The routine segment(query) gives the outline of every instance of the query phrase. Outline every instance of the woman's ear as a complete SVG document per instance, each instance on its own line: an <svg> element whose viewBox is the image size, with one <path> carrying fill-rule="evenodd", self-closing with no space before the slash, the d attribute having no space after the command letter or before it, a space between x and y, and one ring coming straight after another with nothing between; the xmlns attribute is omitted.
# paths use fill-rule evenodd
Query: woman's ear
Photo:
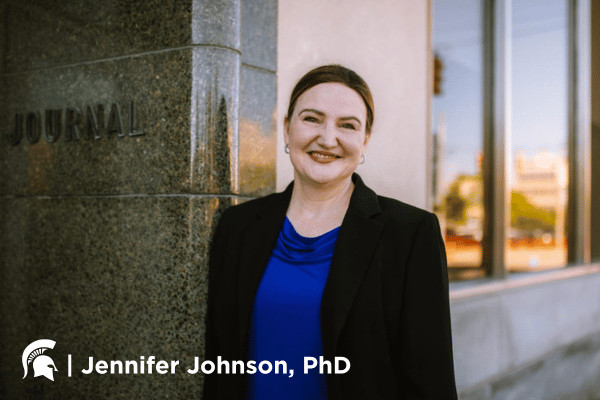
<svg viewBox="0 0 600 400"><path fill-rule="evenodd" d="M372 133L366 133L365 136L365 140L364 145L366 148L370 140L371 134Z"/></svg>
<svg viewBox="0 0 600 400"><path fill-rule="evenodd" d="M284 122L283 120L284 128L284 139L286 144L289 144L289 120L287 116L284 116Z"/></svg>

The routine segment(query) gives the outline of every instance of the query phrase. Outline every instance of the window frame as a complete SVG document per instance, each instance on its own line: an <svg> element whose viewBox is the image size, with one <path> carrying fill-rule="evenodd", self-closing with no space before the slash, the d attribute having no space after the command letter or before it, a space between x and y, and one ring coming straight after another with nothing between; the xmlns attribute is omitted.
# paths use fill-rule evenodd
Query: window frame
<svg viewBox="0 0 600 400"><path fill-rule="evenodd" d="M482 265L488 278L497 280L507 278L506 261L506 233L510 223L510 191L508 187L507 172L511 170L507 163L511 158L507 156L512 149L511 114L512 88L512 0L482 0L483 70L483 188L484 196L483 203L484 211L482 249ZM589 265L591 261L591 41L591 0L567 0L568 38L568 81L567 117L568 121L568 195L566 216L567 220L567 266ZM429 156L428 179L431 180L432 160ZM428 146L430 149L432 134L430 130ZM432 33L430 33L430 48L433 48Z"/></svg>

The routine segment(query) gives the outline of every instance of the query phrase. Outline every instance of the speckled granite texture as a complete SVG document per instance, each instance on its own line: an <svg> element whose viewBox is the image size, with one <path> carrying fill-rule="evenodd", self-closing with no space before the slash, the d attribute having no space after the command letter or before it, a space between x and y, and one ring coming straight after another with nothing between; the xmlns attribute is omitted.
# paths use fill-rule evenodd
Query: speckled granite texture
<svg viewBox="0 0 600 400"><path fill-rule="evenodd" d="M222 210L231 204L231 199L190 196L148 197L133 196L129 197L88 197L0 199L1 210L7 210L0 222L1 232L10 232L0 243L0 335L2 347L0 398L15 398L33 385L44 387L44 398L160 398L153 394L189 394L185 398L199 398L200 375L188 375L185 370L192 367L194 356L203 357L208 246L213 230ZM176 375L83 375L80 371L88 366L88 357L105 360L137 360L151 355L166 360L180 360ZM56 348L48 352L58 368L54 384L44 378L34 378L32 374L22 381L23 369L20 362L23 349L31 342L41 338L51 338L57 342ZM73 356L73 378L67 378L67 353Z"/></svg>
<svg viewBox="0 0 600 400"><path fill-rule="evenodd" d="M64 123L66 107L77 107L85 113L86 105L104 104L104 124L106 128L111 104L117 102L121 106L124 125L128 127L128 101L134 100L138 127L145 131L144 136L119 137L102 133L101 138L66 142L64 125L61 135L55 143L49 143L43 138L31 145L24 139L16 146L9 144L7 140L0 140L0 184L5 192L15 195L63 195L92 194L177 193L193 191L193 177L190 181L190 86L192 78L192 49L185 49L63 68L48 69L14 76L0 77L0 127L7 133L7 128L14 131L15 113L41 112L42 116L46 109L61 109ZM230 87L220 88L225 95L230 95ZM87 128L81 123L80 130Z"/></svg>
<svg viewBox="0 0 600 400"><path fill-rule="evenodd" d="M107 0L100 2L85 0L20 1L16 0L4 0L0 5L0 13L3 23L3 36L10 38L10 45L6 47L0 73L11 73L136 54L191 45L216 45L240 49L240 1L230 0L208 1L151 0L147 1L125 0ZM255 1L253 6L259 14L247 22L268 32L277 29L265 24L265 20L259 20L262 9L276 12L276 1ZM23 28L27 26L27 34L23 34Z"/></svg>
<svg viewBox="0 0 600 400"><path fill-rule="evenodd" d="M204 325L209 243L221 212L229 206L275 190L275 145L277 0L228 0L144 1L134 0L80 1L7 0L0 3L0 399L50 399L67 398L108 399L201 398L203 376L185 373L204 352ZM105 360L135 360L152 355L158 360L180 360L176 374L82 375L90 357ZM56 347L47 353L56 363L55 382L30 374L23 380L22 352L31 341L44 338L56 340ZM46 110L61 110L61 135L52 143L54 132L46 130ZM24 135L16 146L8 141L15 131L15 114L23 115L23 134L39 132L37 143ZM96 112L99 134L88 128L88 106L97 111L97 104L103 105L103 115ZM130 136L130 100L135 104L135 129L145 134ZM67 354L73 355L73 378L67 378ZM119 109L120 121L112 104Z"/></svg>
<svg viewBox="0 0 600 400"><path fill-rule="evenodd" d="M242 1L242 32L241 37L242 59L242 63L264 69L273 72L277 70L277 2L273 1ZM264 27L273 27L273 29L264 29Z"/></svg>

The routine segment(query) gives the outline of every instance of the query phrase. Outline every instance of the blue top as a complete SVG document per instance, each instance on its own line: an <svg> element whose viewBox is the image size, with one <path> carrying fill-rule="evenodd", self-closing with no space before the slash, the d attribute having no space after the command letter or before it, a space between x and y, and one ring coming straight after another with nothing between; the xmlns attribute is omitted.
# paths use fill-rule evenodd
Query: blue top
<svg viewBox="0 0 600 400"><path fill-rule="evenodd" d="M319 374L319 366L304 373L304 357L314 357L318 361L323 352L321 335L320 312L321 301L339 231L339 227L317 237L309 238L299 235L286 217L272 254L268 262L255 295L250 324L248 360L256 361L257 373L247 375L248 399L327 399L326 379L324 374ZM266 375L258 371L259 363L264 360L270 361L274 369ZM287 363L288 373L275 373L275 361L282 360ZM290 379L291 368L294 372ZM268 369L265 363L263 370Z"/></svg>

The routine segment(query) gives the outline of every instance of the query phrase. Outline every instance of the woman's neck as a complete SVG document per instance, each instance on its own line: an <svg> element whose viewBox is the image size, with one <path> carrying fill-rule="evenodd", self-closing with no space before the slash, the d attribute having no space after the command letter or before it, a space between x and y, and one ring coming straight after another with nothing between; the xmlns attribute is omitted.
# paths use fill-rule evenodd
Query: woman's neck
<svg viewBox="0 0 600 400"><path fill-rule="evenodd" d="M311 237L318 236L340 226L347 210L354 185L350 177L347 179L335 184L323 185L317 185L306 183L296 175L292 195L287 213L288 218L292 223L298 233L304 236Z"/></svg>

